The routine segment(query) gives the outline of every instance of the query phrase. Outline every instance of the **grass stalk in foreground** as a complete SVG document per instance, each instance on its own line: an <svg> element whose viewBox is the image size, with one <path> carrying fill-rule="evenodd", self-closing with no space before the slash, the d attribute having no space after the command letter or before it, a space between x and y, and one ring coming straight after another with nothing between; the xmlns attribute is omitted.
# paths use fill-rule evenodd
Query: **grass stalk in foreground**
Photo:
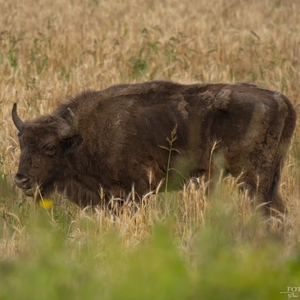
<svg viewBox="0 0 300 300"><path fill-rule="evenodd" d="M240 196L230 188L235 184L228 179L227 185L221 187L220 192L214 193L216 199L207 199L201 186L196 189L193 182L181 192L150 195L139 209L128 204L119 215L107 211L86 209L82 211L68 203L46 210L31 202L24 202L22 207L13 205L11 212L2 210L1 231L1 252L6 255L0 262L0 299L7 299L151 299L282 299L280 292L286 291L287 286L297 286L300 267L300 254L296 248L285 255L286 237L281 232L266 230L262 218L247 206L245 198L242 202ZM11 256L4 248L11 248Z"/></svg>

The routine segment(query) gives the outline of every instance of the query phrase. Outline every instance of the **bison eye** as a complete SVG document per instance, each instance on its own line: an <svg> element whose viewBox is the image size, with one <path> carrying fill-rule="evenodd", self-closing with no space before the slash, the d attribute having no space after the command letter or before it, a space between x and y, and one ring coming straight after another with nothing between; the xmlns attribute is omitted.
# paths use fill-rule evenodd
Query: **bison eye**
<svg viewBox="0 0 300 300"><path fill-rule="evenodd" d="M47 146L45 150L46 154L50 155L54 155L56 151L56 148L53 146Z"/></svg>

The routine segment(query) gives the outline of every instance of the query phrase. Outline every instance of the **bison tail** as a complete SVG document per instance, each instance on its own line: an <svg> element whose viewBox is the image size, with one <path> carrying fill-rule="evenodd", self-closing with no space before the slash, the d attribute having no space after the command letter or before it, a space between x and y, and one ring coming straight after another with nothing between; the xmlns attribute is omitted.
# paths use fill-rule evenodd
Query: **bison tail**
<svg viewBox="0 0 300 300"><path fill-rule="evenodd" d="M287 208L279 192L279 187L281 174L284 163L288 149L289 148L296 124L296 112L293 106L287 97L282 94L279 95L284 101L287 107L288 111L287 117L286 117L284 125L281 136L280 142L278 146L277 153L274 163L274 166L273 170L268 191L268 198L270 205L270 211L272 214L272 208L282 213L287 213Z"/></svg>
<svg viewBox="0 0 300 300"><path fill-rule="evenodd" d="M267 207L270 215L274 213L278 213L284 214L287 212L287 208L283 199L279 191L279 187L281 172L283 164L283 160L282 158L275 168L274 173L273 171L272 176L268 192L268 203Z"/></svg>

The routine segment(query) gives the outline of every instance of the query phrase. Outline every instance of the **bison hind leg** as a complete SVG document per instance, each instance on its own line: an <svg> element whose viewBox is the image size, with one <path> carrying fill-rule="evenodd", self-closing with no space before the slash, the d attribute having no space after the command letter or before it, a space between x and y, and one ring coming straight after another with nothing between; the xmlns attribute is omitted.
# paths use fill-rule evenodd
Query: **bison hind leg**
<svg viewBox="0 0 300 300"><path fill-rule="evenodd" d="M279 187L281 168L279 164L274 171L271 176L257 176L255 181L253 177L242 176L242 180L240 180L240 191L246 191L248 196L253 203L256 209L262 212L267 217L283 215L287 213L287 209L284 201L279 191Z"/></svg>
<svg viewBox="0 0 300 300"><path fill-rule="evenodd" d="M274 210L282 214L286 214L287 210L285 203L279 191L279 187L281 171L282 167L282 162L279 162L276 167L272 175L270 185L268 189L268 194L267 196L270 204L268 208L270 212L270 216Z"/></svg>

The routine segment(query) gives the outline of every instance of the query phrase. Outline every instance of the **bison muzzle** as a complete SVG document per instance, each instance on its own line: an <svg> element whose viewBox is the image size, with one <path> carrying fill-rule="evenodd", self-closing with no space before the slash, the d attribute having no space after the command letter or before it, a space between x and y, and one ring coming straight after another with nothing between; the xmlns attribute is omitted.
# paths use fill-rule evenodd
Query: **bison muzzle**
<svg viewBox="0 0 300 300"><path fill-rule="evenodd" d="M33 195L38 186L42 198L56 189L67 194L68 198L80 206L93 205L104 205L110 197L124 197L131 192L133 186L137 195L141 196L157 187L169 171L169 186L177 187L190 177L203 177L210 182L221 164L225 171L238 179L239 183L249 190L249 195L263 205L268 214L273 208L282 213L287 209L278 191L280 175L295 126L296 114L292 104L283 94L248 83L224 84L199 84L185 85L163 81L155 81L138 84L116 85L101 91L87 91L60 105L51 115L45 115L30 121L22 121L17 113L17 105L13 105L12 118L18 131L21 153L18 171L15 177L16 184L28 195ZM176 134L170 160L167 139L171 133ZM100 194L101 187L106 196L104 201Z"/></svg>

